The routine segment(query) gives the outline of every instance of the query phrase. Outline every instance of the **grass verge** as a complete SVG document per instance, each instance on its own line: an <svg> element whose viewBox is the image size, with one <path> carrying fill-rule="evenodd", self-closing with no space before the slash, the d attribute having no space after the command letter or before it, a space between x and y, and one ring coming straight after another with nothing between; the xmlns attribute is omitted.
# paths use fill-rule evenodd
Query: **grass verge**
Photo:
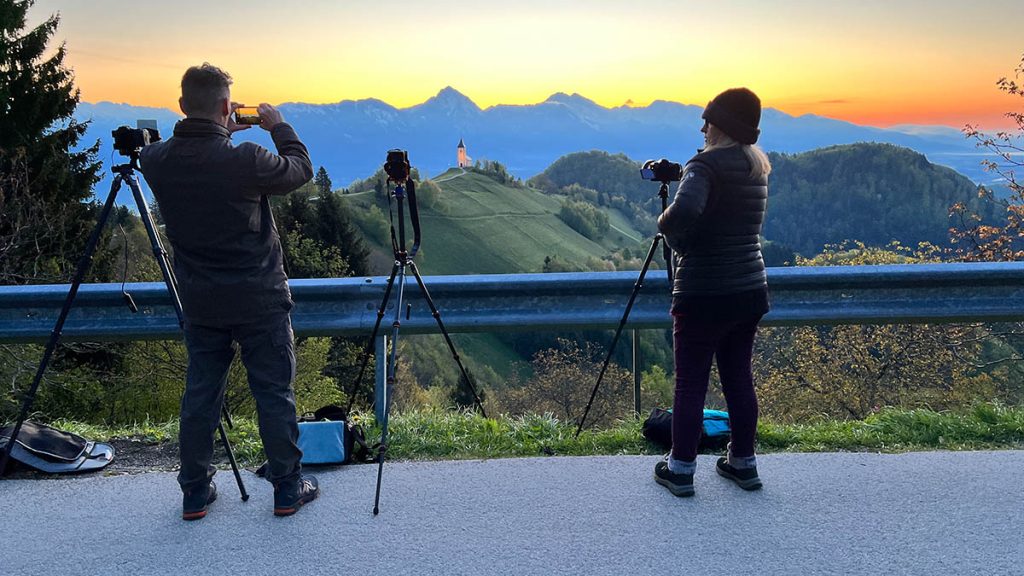
<svg viewBox="0 0 1024 576"><path fill-rule="evenodd" d="M577 439L574 424L560 421L549 414L484 419L471 412L431 410L397 414L392 418L389 456L395 460L463 459L569 455L661 454L664 450L647 442L641 435L642 419L627 419L606 430L585 430ZM870 451L891 452L930 450L1024 449L1024 407L1009 407L997 404L980 404L961 411L939 412L921 409L915 410L885 409L861 421L825 421L808 424L781 424L762 422L759 427L758 452ZM178 422L155 423L145 422L130 426L106 427L61 420L55 426L101 442L123 437L154 444L176 441ZM248 467L258 465L264 458L255 419L236 417L229 435L240 462ZM380 432L371 417L362 421L371 441L378 439Z"/></svg>

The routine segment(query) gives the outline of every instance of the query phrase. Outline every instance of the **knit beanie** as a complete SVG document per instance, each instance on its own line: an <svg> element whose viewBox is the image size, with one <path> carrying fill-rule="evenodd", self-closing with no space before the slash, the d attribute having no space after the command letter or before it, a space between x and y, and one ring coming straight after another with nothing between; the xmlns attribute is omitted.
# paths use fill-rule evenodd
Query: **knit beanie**
<svg viewBox="0 0 1024 576"><path fill-rule="evenodd" d="M703 119L716 126L732 138L742 144L753 144L757 142L760 132L758 128L761 115L761 103L759 98L750 90L746 88L735 88L724 91L709 102L702 115Z"/></svg>

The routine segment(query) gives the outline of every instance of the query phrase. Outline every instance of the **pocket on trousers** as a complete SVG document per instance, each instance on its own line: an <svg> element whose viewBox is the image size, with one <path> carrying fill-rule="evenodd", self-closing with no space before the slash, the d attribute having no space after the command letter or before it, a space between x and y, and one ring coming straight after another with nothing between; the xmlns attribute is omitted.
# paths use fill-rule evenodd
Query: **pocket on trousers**
<svg viewBox="0 0 1024 576"><path fill-rule="evenodd" d="M290 381L294 380L296 368L294 337L289 315L284 315L283 320L274 329L271 334L271 343L275 351L279 354L281 358L287 360L290 365Z"/></svg>

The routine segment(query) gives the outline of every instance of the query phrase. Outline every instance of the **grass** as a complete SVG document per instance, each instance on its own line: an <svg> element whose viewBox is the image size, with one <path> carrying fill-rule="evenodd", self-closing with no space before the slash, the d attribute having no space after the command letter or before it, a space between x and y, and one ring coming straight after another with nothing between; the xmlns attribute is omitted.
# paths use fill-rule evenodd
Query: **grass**
<svg viewBox="0 0 1024 576"><path fill-rule="evenodd" d="M576 439L574 424L560 421L550 415L484 418L467 411L426 410L396 414L391 421L390 458L403 460L476 459L557 455L596 455L661 454L663 450L645 441L641 435L641 419L626 419L605 430L586 430ZM884 452L939 450L1024 449L1024 408L985 403L959 411L941 412L918 410L885 409L861 421L826 421L810 424L781 424L762 422L759 427L759 452L871 451ZM54 426L97 440L105 441L114 438L134 438L153 443L172 441L177 437L177 422L149 423L110 428L67 421L56 421ZM239 459L244 465L255 466L264 459L254 419L235 418L235 428L228 433ZM379 438L379 431L371 417L362 421L372 442Z"/></svg>
<svg viewBox="0 0 1024 576"><path fill-rule="evenodd" d="M1002 448L1024 448L1024 407L1010 407L985 402L960 411L939 412L923 409L913 410L885 409L861 421L831 421L808 425L782 425L762 424L759 428L759 443L762 450L811 451L862 450L890 452L939 449L952 450L972 450Z"/></svg>

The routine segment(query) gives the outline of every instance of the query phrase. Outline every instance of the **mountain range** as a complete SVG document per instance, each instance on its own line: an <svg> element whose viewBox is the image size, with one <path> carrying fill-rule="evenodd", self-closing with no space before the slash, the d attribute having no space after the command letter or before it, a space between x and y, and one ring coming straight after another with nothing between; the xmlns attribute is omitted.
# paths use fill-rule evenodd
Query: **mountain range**
<svg viewBox="0 0 1024 576"><path fill-rule="evenodd" d="M704 107L660 100L643 107L623 106L607 108L578 94L555 93L542 102L530 105L497 105L482 109L455 88L447 87L423 103L406 108L397 108L377 99L347 100L332 104L285 103L279 106L285 119L293 125L310 150L314 165L326 167L336 188L373 173L383 163L389 148L408 149L411 164L429 176L446 170L455 164L457 142L463 140L472 159L499 160L517 177L531 178L564 154L594 149L623 154L637 160L663 157L684 163L702 145L701 114ZM863 126L816 115L793 116L769 107L762 114L760 145L769 152L797 153L831 145L861 142L891 143L923 153L931 162L953 168L978 183L987 183L992 177L981 169L982 153L954 127L903 125L885 129ZM137 119L156 119L164 137L169 136L180 114L167 109L101 102L81 103L76 110L76 119L93 121L82 144L101 141L100 159L108 164L112 159L110 131L121 125L134 125ZM269 134L256 128L236 134L235 139L256 141L270 147Z"/></svg>

